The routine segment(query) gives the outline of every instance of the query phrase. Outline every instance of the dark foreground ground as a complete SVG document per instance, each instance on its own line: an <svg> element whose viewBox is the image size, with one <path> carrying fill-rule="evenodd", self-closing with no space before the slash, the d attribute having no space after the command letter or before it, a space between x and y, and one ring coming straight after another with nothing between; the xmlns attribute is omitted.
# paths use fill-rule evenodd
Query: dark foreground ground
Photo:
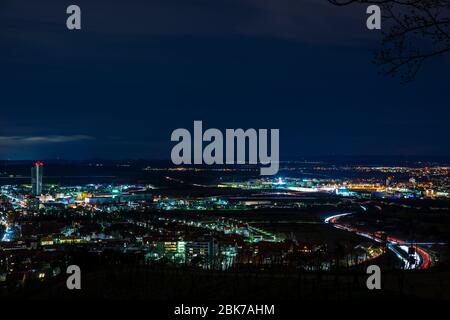
<svg viewBox="0 0 450 320"><path fill-rule="evenodd" d="M3 299L60 299L64 300L81 299L100 299L176 301L224 301L237 300L242 302L260 300L281 301L304 300L319 300L390 299L450 299L450 272L446 270L438 270L410 272L392 271L382 274L382 289L370 291L366 287L367 275L362 271L345 271L337 273L313 273L285 274L278 272L261 272L245 271L229 273L221 273L178 268L168 268L137 266L110 266L82 274L82 289L70 291L66 287L65 278L54 279L51 283L34 284L3 297Z"/></svg>

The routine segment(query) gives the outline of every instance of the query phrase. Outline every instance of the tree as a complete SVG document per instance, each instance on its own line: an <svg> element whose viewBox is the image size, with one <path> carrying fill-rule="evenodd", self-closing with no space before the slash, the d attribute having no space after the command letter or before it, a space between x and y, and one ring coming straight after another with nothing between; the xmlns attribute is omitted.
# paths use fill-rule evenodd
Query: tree
<svg viewBox="0 0 450 320"><path fill-rule="evenodd" d="M403 83L413 80L425 61L434 57L450 53L450 0L327 0L333 4L339 6L344 6L356 3L370 5L374 4L380 6L382 11L383 25L389 25L389 31L383 31L383 48L376 53L374 63L381 67L383 73L389 75L399 75Z"/></svg>

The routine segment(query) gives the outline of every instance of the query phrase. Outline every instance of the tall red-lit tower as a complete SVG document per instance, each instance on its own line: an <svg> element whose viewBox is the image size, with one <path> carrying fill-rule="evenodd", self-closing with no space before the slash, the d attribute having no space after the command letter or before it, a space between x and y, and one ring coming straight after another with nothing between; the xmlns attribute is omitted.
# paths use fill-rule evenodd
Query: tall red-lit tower
<svg viewBox="0 0 450 320"><path fill-rule="evenodd" d="M42 193L43 170L43 166L44 166L43 162L37 161L35 164L35 166L31 168L31 172L32 182L31 180L32 186L32 193L37 196L41 195Z"/></svg>

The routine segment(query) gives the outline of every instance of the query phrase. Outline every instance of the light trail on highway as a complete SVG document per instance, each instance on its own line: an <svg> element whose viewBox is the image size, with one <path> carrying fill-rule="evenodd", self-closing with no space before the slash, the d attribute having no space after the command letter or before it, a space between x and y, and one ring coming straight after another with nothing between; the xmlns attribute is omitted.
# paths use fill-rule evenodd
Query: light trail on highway
<svg viewBox="0 0 450 320"><path fill-rule="evenodd" d="M403 268L409 270L420 269L418 270L427 269L431 266L431 259L430 254L420 247L416 245L411 245L409 242L398 239L391 236L387 236L386 239L388 249L392 251L403 263ZM382 244L385 241L376 234L371 232L361 230L338 223L339 218L353 214L351 213L343 213L330 216L324 219L324 223L333 225L336 229L344 230L375 241ZM413 248L414 252L411 260L409 253L409 248Z"/></svg>

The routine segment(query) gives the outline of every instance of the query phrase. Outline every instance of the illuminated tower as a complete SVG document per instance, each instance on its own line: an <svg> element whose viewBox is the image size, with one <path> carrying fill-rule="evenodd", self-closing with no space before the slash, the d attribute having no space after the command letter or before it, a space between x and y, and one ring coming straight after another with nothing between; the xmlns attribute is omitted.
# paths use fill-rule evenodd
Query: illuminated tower
<svg viewBox="0 0 450 320"><path fill-rule="evenodd" d="M39 162L36 162L34 167L31 168L32 188L32 193L37 196L41 195L42 191L43 170L43 163L38 161Z"/></svg>

